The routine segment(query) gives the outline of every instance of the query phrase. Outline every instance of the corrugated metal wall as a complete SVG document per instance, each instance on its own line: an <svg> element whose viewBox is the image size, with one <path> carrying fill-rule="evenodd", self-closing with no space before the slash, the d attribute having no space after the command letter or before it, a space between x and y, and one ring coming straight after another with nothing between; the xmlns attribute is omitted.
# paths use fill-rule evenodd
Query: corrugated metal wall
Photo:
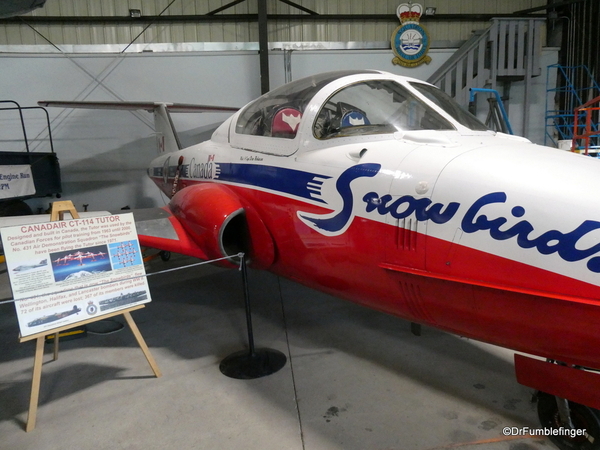
<svg viewBox="0 0 600 450"><path fill-rule="evenodd" d="M66 44L128 44L143 30L146 24L134 25L130 23L110 24L91 23L63 24L26 24L27 16L73 17L80 16L129 17L129 9L139 9L144 16L157 16L166 8L163 15L203 15L229 4L231 0L175 0L169 7L170 0L48 0L43 8L24 16L25 24L3 24L0 20L0 45L32 45L53 43L57 45ZM361 42L388 41L392 32L400 23L390 20L340 21L321 21L278 20L269 22L269 40L273 42L305 42L310 41L343 42L356 41ZM237 22L216 20L212 22L161 23L152 25L137 39L136 43L225 42L258 42L258 24L244 19ZM428 0L422 5L437 7L437 14L509 14L516 11L545 5L547 0ZM297 4L320 14L394 14L401 0L380 0L376 1L354 0L296 0ZM487 21L431 20L423 18L421 24L426 27L433 41L453 42L466 40L474 30L488 27ZM247 0L221 12L225 14L257 14L257 0ZM268 0L268 14L302 14L298 9L277 0Z"/></svg>

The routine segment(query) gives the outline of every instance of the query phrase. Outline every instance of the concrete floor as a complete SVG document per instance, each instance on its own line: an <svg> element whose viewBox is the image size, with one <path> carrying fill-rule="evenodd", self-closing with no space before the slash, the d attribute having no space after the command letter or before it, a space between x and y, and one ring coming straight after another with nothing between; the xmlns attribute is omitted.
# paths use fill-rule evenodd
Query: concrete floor
<svg viewBox="0 0 600 450"><path fill-rule="evenodd" d="M284 368L274 375L254 380L236 380L221 375L218 363L229 354L246 348L246 333L240 272L202 266L149 277L153 301L144 309L132 313L164 376L156 380L128 328L108 335L89 334L86 338L62 342L59 359L51 363L50 346L46 349L36 430L25 433L34 349L33 342L18 344L18 328L13 304L0 304L0 449L39 450L64 448L82 450L149 449L364 450L502 449L518 450L551 449L555 446L543 437L503 437L503 426L539 428L530 390L516 383L511 352L426 328L420 338L411 334L409 323L314 291L265 272L249 271L256 346L278 349L289 358ZM197 261L175 256L167 264L157 259L149 264L148 273ZM0 299L11 297L5 265L0 266Z"/></svg>

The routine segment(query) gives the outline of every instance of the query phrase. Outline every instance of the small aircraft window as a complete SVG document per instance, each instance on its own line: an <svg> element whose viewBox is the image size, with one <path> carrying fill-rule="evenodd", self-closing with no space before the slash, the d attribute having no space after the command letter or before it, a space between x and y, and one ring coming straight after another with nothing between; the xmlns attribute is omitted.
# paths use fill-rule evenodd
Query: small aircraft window
<svg viewBox="0 0 600 450"><path fill-rule="evenodd" d="M321 74L301 79L272 90L247 106L240 115L236 124L236 133L243 134L293 139L297 132L305 107L315 94L324 86L339 77L359 73L363 73L366 71L339 71Z"/></svg>
<svg viewBox="0 0 600 450"><path fill-rule="evenodd" d="M391 80L372 80L354 84L339 91L327 100L318 115L314 125L314 135L319 139L326 139L335 137L391 133L398 131L419 130L455 130L452 124L442 117L432 108L419 99L403 86Z"/></svg>
<svg viewBox="0 0 600 450"><path fill-rule="evenodd" d="M433 86L421 83L410 83L411 86L454 118L458 122L470 129L476 131L485 131L489 129L469 112L463 108L444 92L442 90L438 89Z"/></svg>

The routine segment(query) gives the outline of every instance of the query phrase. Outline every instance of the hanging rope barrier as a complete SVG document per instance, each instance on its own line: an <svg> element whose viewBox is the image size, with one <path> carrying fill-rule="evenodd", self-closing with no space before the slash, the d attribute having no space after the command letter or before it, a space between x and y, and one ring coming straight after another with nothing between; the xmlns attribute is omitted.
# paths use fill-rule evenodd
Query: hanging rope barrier
<svg viewBox="0 0 600 450"><path fill-rule="evenodd" d="M166 269L160 271L142 275L110 281L92 285L94 286L86 286L86 288L90 287L95 287L113 284L119 282L138 279L166 273L189 268L217 262L225 260L229 260L233 257L239 257L240 261L238 270L242 271L242 266L244 257L244 253L239 253L234 255L196 263L174 268ZM15 303L18 301L25 301L47 296L61 294L76 291L84 288L78 288L69 289L37 295L20 299L9 299L0 301L0 305L11 303Z"/></svg>

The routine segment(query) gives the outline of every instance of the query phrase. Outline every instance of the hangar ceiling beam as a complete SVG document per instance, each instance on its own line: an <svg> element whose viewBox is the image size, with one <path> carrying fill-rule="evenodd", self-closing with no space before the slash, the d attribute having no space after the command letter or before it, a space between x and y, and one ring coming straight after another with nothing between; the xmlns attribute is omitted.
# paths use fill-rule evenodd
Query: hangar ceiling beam
<svg viewBox="0 0 600 450"><path fill-rule="evenodd" d="M256 22L259 14L202 14L200 15L182 15L144 16L133 18L129 16L22 16L0 19L0 24L21 24L25 21L32 24L120 24L137 25L150 22L154 23L205 22ZM267 14L267 20L272 21L356 21L375 20L397 22L399 18L394 14ZM516 14L438 14L421 19L425 21L488 21L494 18L513 18ZM527 18L546 18L546 14L526 14Z"/></svg>

